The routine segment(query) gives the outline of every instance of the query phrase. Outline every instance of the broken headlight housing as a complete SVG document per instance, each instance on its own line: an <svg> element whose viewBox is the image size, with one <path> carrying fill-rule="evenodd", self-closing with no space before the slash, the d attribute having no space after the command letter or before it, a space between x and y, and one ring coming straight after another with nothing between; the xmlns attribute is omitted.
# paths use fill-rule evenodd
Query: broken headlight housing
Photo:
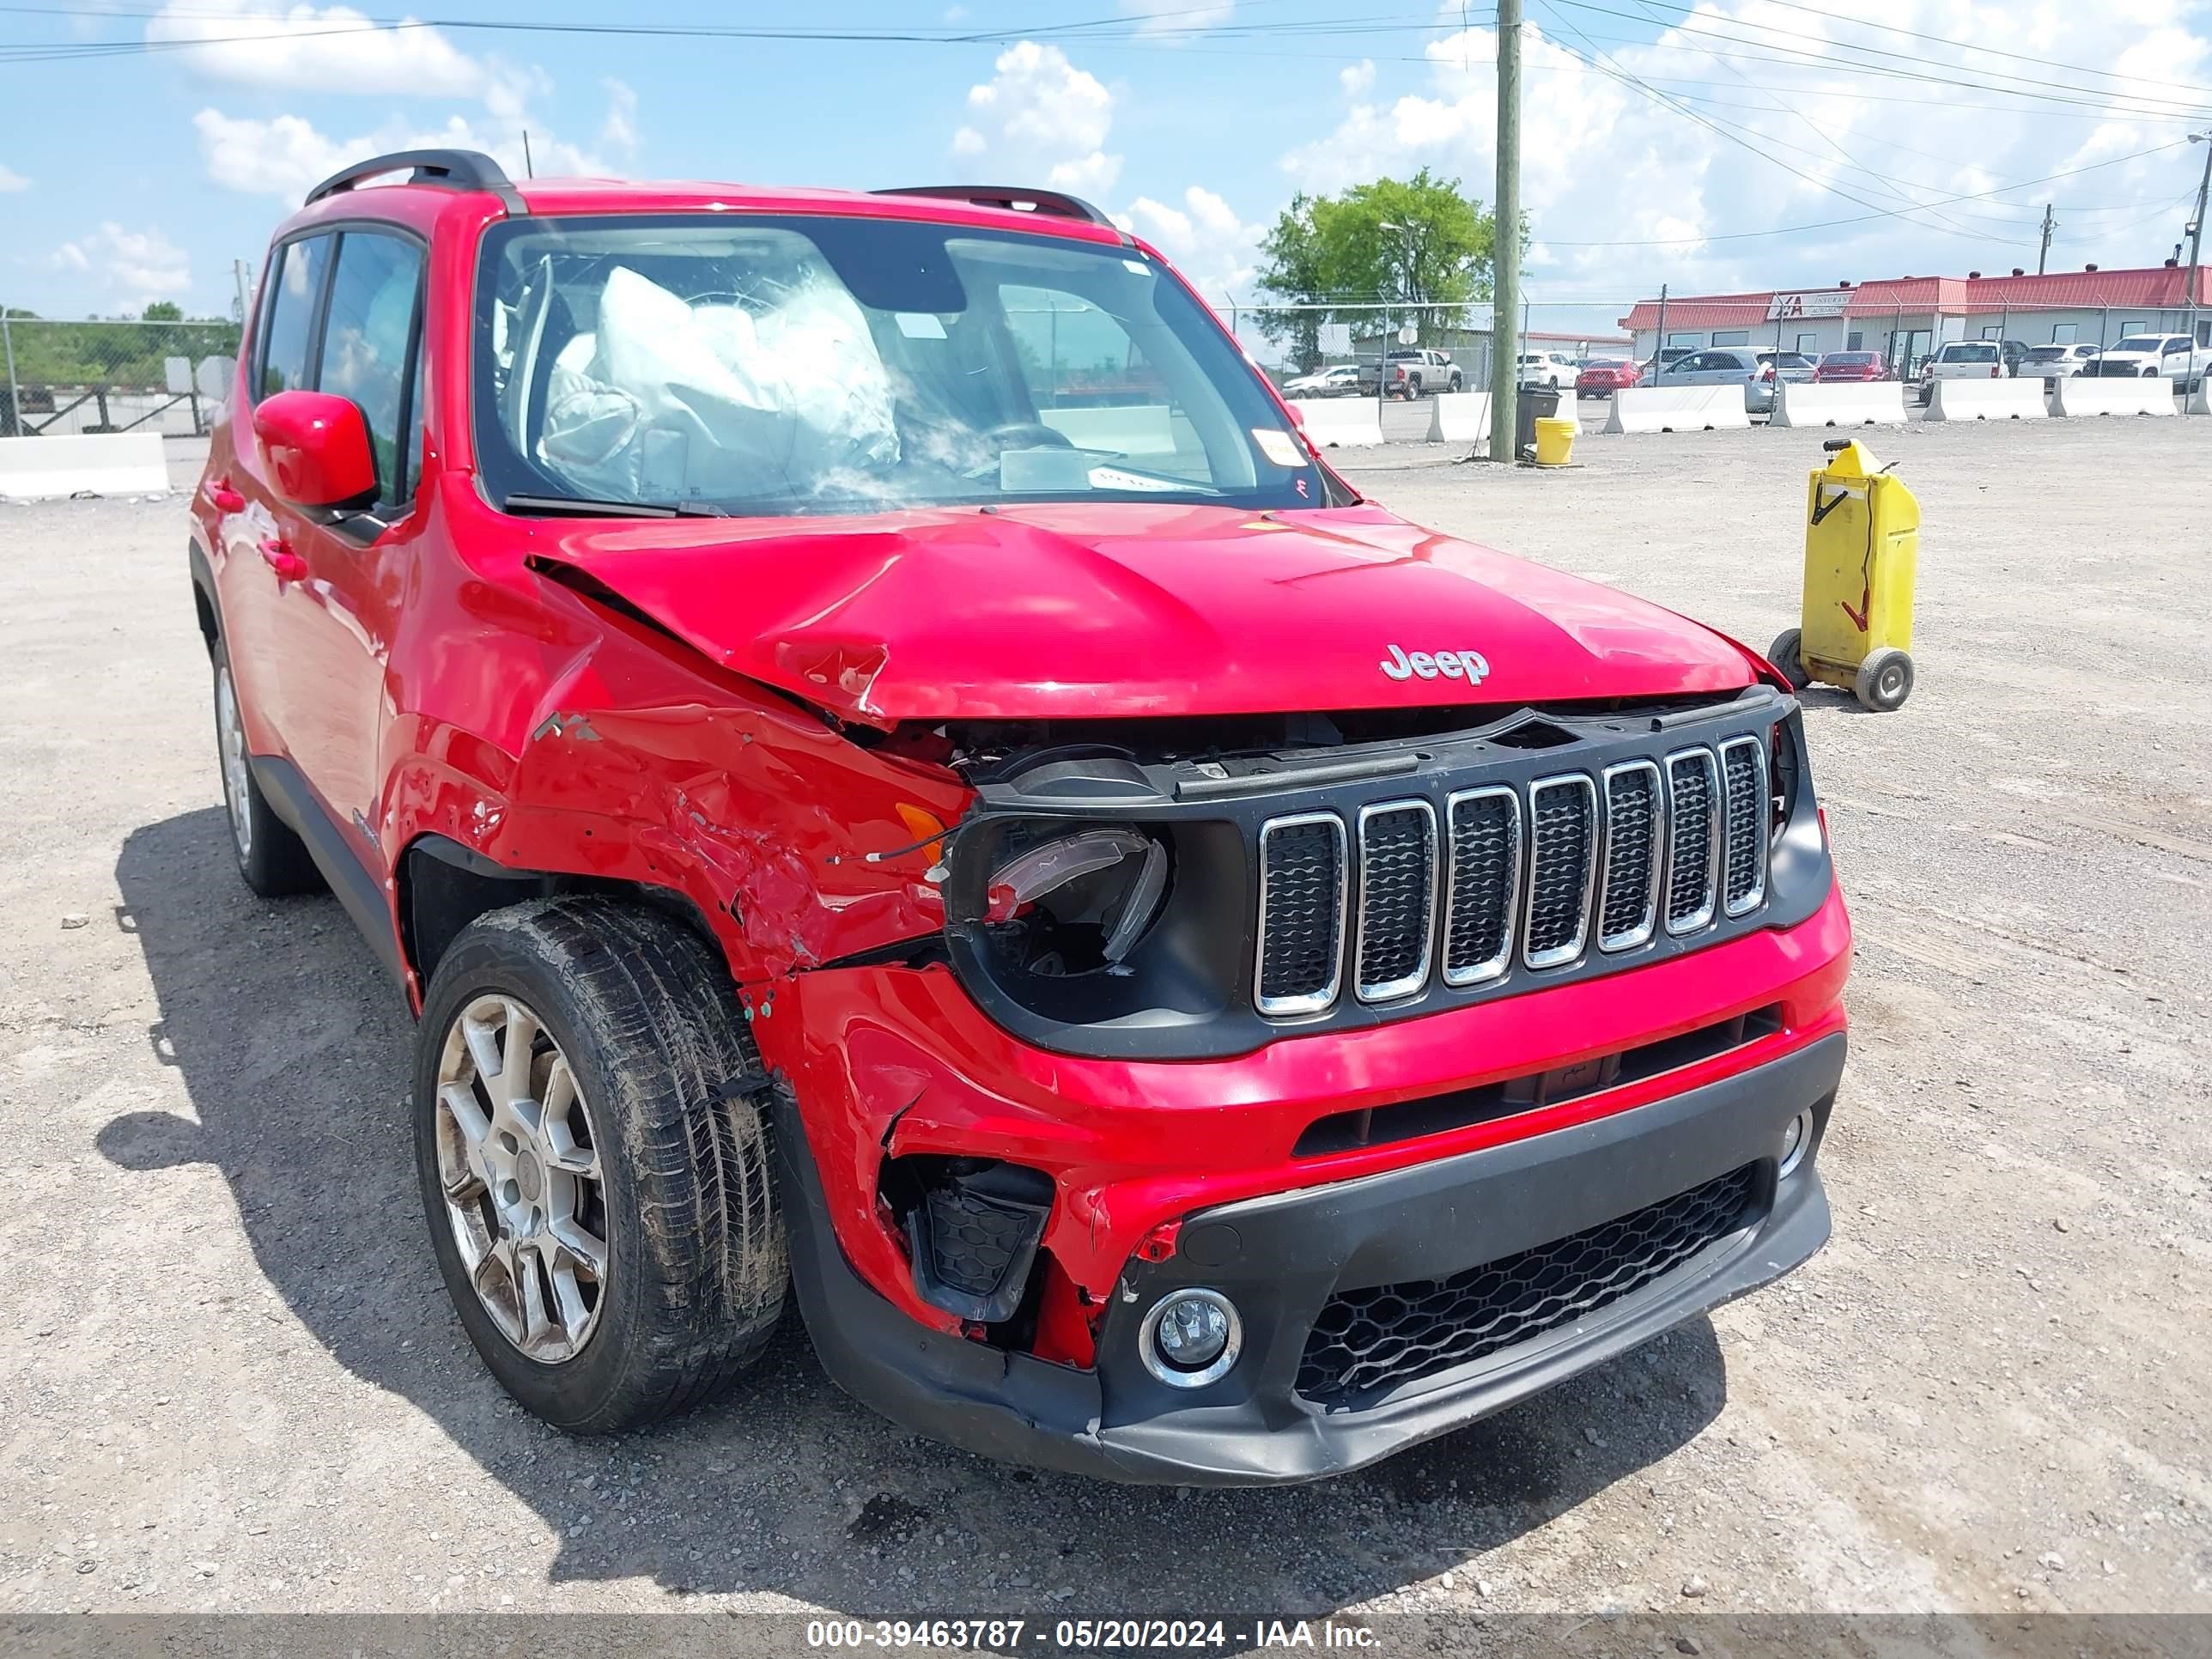
<svg viewBox="0 0 2212 1659"><path fill-rule="evenodd" d="M1237 998L1249 951L1249 872L1243 834L1233 823L1188 817L1162 821L1012 814L990 817L964 828L948 850L948 938L956 964L986 1006L1034 1037L1060 1028L1123 1028L1133 1054L1144 1047L1136 1035L1213 1020Z"/></svg>
<svg viewBox="0 0 2212 1659"><path fill-rule="evenodd" d="M985 888L985 929L994 950L1024 973L1057 977L1099 972L1127 974L1127 959L1159 913L1168 885L1169 855L1164 841L1133 828L1084 828L1054 835L1010 855L990 873Z"/></svg>

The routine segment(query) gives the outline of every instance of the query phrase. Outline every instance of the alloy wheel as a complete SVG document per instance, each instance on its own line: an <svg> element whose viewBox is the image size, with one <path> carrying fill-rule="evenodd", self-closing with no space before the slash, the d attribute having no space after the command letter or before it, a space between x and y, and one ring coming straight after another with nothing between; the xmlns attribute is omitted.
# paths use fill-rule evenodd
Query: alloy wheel
<svg viewBox="0 0 2212 1659"><path fill-rule="evenodd" d="M438 1171L448 1218L466 1275L491 1322L518 1351L540 1364L559 1364L576 1358L595 1330L604 1302L611 1240L604 1168L591 1112L564 1052L534 1012L513 995L489 993L466 1004L447 1030L439 1070L436 1127Z"/></svg>
<svg viewBox="0 0 2212 1659"><path fill-rule="evenodd" d="M226 663L218 669L216 689L218 738L225 801L238 857L242 863L249 860L253 851L250 789L251 784L244 735L230 670Z"/></svg>

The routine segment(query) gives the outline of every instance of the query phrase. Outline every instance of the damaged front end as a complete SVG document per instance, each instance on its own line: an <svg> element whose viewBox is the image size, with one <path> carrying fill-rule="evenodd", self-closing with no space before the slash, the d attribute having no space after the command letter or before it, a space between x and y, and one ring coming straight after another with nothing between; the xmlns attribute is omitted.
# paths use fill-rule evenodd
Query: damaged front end
<svg viewBox="0 0 2212 1659"><path fill-rule="evenodd" d="M1563 706L1117 722L958 722L854 737L904 752L935 744L972 800L944 836L915 850L943 899L942 933L801 976L812 1078L799 1089L816 1153L848 1170L858 1206L832 1218L854 1263L896 1274L902 1305L989 1344L1085 1364L1121 1264L1206 1190L1211 1171L1191 1132L1200 1124L1230 1163L1263 1154L1294 1170L1316 1150L1383 1146L1422 1132L1377 1127L1360 1078L1267 1088L1267 1055L1287 1038L1378 1030L1427 1014L1496 1015L1522 993L1581 984L1803 923L1822 911L1832 885L1795 703L1768 687L1728 696ZM1493 1104L1397 1114L1446 1130L1533 1105L1555 1106L1623 1081L1627 1040L1579 1072L1553 1063L1581 1042L1555 1035L1522 1076L1470 1091ZM1773 1000L1715 1013L1680 1059L1723 1054L1778 1030ZM1218 1063L1223 1092L1198 1119L1174 1109L1161 1079L1196 1074L1158 1061ZM1511 1062L1504 1050L1455 1054L1452 1079Z"/></svg>

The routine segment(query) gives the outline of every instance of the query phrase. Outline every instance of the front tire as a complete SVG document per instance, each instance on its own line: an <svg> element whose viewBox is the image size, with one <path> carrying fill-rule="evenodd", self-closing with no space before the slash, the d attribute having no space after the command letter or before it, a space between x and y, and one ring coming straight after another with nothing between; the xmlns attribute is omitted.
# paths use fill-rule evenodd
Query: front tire
<svg viewBox="0 0 2212 1659"><path fill-rule="evenodd" d="M274 812L254 775L235 684L223 646L219 641L213 649L214 699L219 765L232 848L240 877L251 890L265 899L319 891L325 885L302 840Z"/></svg>
<svg viewBox="0 0 2212 1659"><path fill-rule="evenodd" d="M626 1431L694 1407L725 1391L767 1346L782 1310L788 1276L784 1230L773 1186L763 1084L720 954L690 928L654 911L599 897L559 897L492 912L463 931L440 961L424 1000L415 1064L416 1140L421 1190L438 1262L464 1328L493 1375L532 1414L568 1433Z"/></svg>

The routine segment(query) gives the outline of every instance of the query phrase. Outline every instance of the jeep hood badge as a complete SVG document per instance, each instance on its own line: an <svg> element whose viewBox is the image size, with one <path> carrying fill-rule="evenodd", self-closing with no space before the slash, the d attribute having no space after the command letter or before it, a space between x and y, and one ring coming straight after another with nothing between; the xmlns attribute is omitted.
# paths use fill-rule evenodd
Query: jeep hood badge
<svg viewBox="0 0 2212 1659"><path fill-rule="evenodd" d="M1414 677L1431 680L1440 676L1454 679L1464 678L1470 685L1479 684L1490 672L1487 661L1480 653L1470 650L1406 653L1395 642L1385 647L1391 655L1377 665L1391 679L1401 682Z"/></svg>

